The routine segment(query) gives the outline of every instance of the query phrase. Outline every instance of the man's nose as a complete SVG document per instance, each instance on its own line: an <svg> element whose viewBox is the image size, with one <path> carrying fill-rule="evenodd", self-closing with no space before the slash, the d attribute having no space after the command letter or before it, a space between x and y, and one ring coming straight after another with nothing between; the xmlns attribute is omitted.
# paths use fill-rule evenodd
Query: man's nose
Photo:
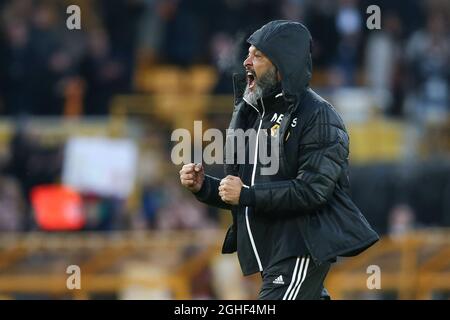
<svg viewBox="0 0 450 320"><path fill-rule="evenodd" d="M252 66L251 59L251 57L249 56L244 60L243 65L244 67L251 66Z"/></svg>

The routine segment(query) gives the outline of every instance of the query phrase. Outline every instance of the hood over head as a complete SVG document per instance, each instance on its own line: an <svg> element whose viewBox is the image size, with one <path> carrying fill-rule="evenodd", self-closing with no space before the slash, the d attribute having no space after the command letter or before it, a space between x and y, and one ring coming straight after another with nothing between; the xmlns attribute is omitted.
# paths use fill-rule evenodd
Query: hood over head
<svg viewBox="0 0 450 320"><path fill-rule="evenodd" d="M296 22L285 20L276 20L268 23L253 33L247 40L248 43L254 46L265 54L278 69L282 78L282 86L284 93L287 98L292 96L299 97L309 85L312 73L312 61L311 57L312 39L309 31L303 24Z"/></svg>

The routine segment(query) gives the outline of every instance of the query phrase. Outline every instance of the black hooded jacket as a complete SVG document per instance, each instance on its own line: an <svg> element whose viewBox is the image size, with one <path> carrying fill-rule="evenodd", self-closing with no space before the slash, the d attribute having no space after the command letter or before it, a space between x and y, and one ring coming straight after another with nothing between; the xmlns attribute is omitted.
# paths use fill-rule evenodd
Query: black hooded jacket
<svg viewBox="0 0 450 320"><path fill-rule="evenodd" d="M269 106L276 109L283 105L284 113L278 129L279 141L279 171L274 175L261 175L261 164L256 163L256 168L249 164L225 164L225 174L239 176L248 187L242 188L239 206L231 206L223 202L218 195L219 179L207 175L199 192L195 194L200 201L215 206L232 210L233 224L228 230L222 249L223 254L237 251L242 270L245 275L260 271L283 259L308 253L316 263L332 261L339 256L354 256L374 244L379 238L351 199L349 193L348 165L349 139L343 121L332 106L309 88L312 70L310 33L302 24L290 21L272 21L251 35L247 41L265 54L279 70L282 78L281 84L282 94L272 95L261 99L256 107L250 105L242 98L246 83L243 76L234 75L235 105L229 129L264 128L266 112ZM252 178L248 170L255 171Z"/></svg>

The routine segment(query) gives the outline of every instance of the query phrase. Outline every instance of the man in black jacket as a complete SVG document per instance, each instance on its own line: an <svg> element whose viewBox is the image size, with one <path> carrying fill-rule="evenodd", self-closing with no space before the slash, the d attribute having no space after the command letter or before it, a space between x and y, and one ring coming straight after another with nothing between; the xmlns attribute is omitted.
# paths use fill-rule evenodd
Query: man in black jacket
<svg viewBox="0 0 450 320"><path fill-rule="evenodd" d="M378 236L352 201L349 194L348 168L349 140L343 121L332 106L308 87L312 70L310 33L302 24L289 21L272 21L251 35L247 41L250 45L249 53L244 62L246 73L245 77L234 75L235 107L228 130L255 130L258 138L277 144L278 170L273 174L263 174L263 169L267 169L267 163L258 156L258 144L252 146L249 140L245 146L246 159L255 159L238 164L236 160L244 150L226 150L225 178L221 180L204 174L201 164L185 164L180 172L181 183L195 194L198 200L210 205L232 210L233 222L227 233L222 250L223 254L236 252L244 275L260 272L263 278L259 299L319 299L324 293L323 282L331 264L339 256L355 256L378 241ZM226 149L230 147L228 136Z"/></svg>

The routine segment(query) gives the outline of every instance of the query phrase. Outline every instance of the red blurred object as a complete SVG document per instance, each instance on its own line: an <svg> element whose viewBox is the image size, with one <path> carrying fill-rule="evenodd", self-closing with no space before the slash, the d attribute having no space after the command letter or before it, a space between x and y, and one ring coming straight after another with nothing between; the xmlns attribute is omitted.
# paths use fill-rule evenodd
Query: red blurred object
<svg viewBox="0 0 450 320"><path fill-rule="evenodd" d="M44 230L53 231L79 230L85 226L85 216L82 205L82 200L80 194L74 190L68 187L60 185L41 185L32 189L31 194L31 200L35 215L35 219L39 227Z"/></svg>

